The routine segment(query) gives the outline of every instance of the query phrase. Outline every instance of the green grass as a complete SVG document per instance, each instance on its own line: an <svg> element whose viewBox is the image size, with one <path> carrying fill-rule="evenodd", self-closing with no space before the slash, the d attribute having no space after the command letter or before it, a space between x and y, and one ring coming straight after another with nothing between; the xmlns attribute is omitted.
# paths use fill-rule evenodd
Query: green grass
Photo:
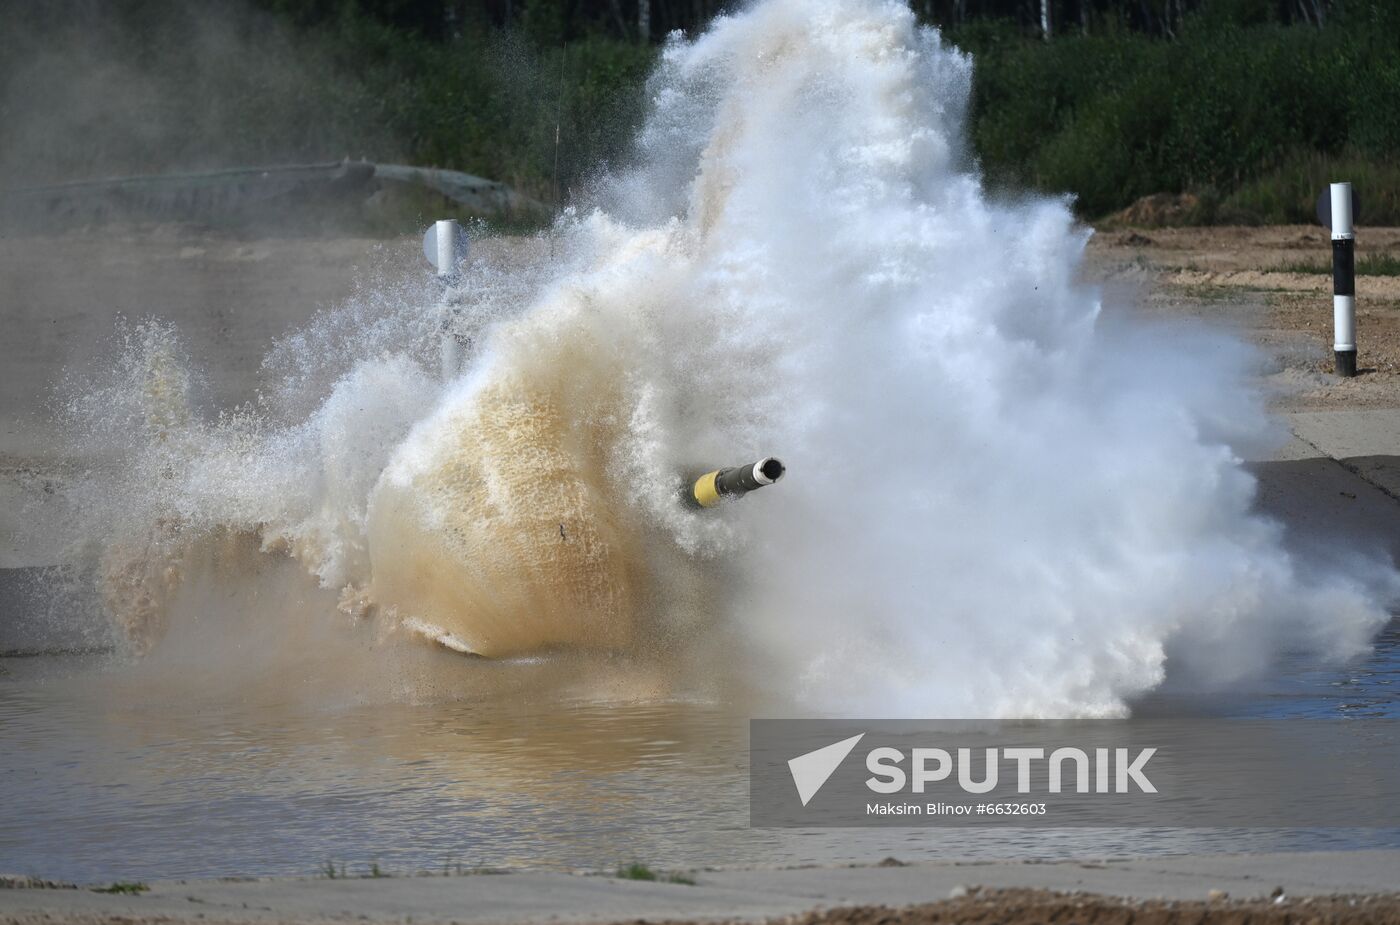
<svg viewBox="0 0 1400 925"><path fill-rule="evenodd" d="M659 873L642 863L634 862L627 865L619 866L615 875L619 879L661 882L689 885L695 885L696 881L687 875L677 872Z"/></svg>
<svg viewBox="0 0 1400 925"><path fill-rule="evenodd" d="M150 887L146 884L141 882L130 882L120 881L101 888L94 888L93 892L108 894L131 895L137 895L149 891Z"/></svg>
<svg viewBox="0 0 1400 925"><path fill-rule="evenodd" d="M392 877L393 875L381 867L377 860L370 862L364 874L347 873L347 868L344 863L338 864L328 860L319 867L319 874L324 878L334 880L352 878L368 878L375 879ZM459 864L457 872L461 872ZM448 870L445 865L444 874Z"/></svg>
<svg viewBox="0 0 1400 925"><path fill-rule="evenodd" d="M1400 276L1400 257L1386 253L1377 253L1364 255L1356 264L1356 276ZM1281 272L1313 275L1324 274L1329 276L1332 272L1332 265L1327 262L1313 262L1301 261L1283 265L1278 268Z"/></svg>
<svg viewBox="0 0 1400 925"><path fill-rule="evenodd" d="M1298 261L1284 264L1278 267L1276 271L1287 273L1305 275L1331 274L1332 268L1330 264L1319 262Z"/></svg>
<svg viewBox="0 0 1400 925"><path fill-rule="evenodd" d="M1356 268L1358 275L1379 276L1400 276L1400 258L1393 254L1384 253L1365 255L1358 263Z"/></svg>
<svg viewBox="0 0 1400 925"><path fill-rule="evenodd" d="M1312 224L1316 222L1316 202L1319 194L1330 182L1345 180L1353 183L1361 205L1357 218L1362 224L1375 226L1400 224L1400 161L1347 149L1334 155L1311 151L1296 151L1284 156L1278 165L1243 181L1231 192L1212 201L1210 220L1222 224Z"/></svg>

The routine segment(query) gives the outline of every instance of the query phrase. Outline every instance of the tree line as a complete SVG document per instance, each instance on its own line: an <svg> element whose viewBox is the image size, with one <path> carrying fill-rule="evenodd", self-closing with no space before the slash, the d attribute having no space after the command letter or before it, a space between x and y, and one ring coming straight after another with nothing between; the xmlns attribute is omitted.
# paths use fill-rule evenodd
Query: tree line
<svg viewBox="0 0 1400 925"><path fill-rule="evenodd" d="M259 4L309 26L348 15L363 16L440 41L459 39L466 30L483 27L520 28L543 41L571 41L591 34L638 42L658 42L675 30L690 34L704 27L714 16L742 4L733 0L259 0ZM985 19L1014 23L1026 32L1052 38L1061 33L1085 34L1113 30L1136 32L1165 39L1175 38L1189 16L1211 6L1220 17L1241 25L1272 22L1323 27L1341 0L911 0L912 9L925 21L950 30Z"/></svg>
<svg viewBox="0 0 1400 925"><path fill-rule="evenodd" d="M567 202L600 171L624 161L646 105L645 82L668 32L694 33L736 5L735 0L200 0L0 0L0 175L9 186L179 170L359 157L458 169L504 181L548 204ZM1368 223L1400 220L1400 0L908 0L916 14L976 58L968 130L982 176L994 187L1073 194L1081 215L1100 217L1153 192L1191 193L1201 204L1193 220L1227 222L1303 221L1327 178L1345 175L1358 182Z"/></svg>

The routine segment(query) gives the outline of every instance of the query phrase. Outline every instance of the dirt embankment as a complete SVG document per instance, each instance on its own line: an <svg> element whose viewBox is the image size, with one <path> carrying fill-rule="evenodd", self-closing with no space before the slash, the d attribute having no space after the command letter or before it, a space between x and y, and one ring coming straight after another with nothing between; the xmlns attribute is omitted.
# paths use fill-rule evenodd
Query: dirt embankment
<svg viewBox="0 0 1400 925"><path fill-rule="evenodd" d="M1225 897L1209 902L1118 899L1095 895L1023 890L995 890L978 892L944 902L893 909L885 907L862 907L813 912L783 921L785 925L956 925L1039 925L1043 923L1075 923L1079 925L1306 925L1384 925L1400 922L1400 898L1394 896L1328 897L1269 900L1233 901Z"/></svg>

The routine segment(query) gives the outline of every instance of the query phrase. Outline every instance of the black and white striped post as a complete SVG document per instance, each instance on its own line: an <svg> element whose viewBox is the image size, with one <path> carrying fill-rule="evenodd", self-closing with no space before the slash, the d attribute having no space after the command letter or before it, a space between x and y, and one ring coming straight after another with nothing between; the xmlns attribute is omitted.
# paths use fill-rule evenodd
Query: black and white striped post
<svg viewBox="0 0 1400 925"><path fill-rule="evenodd" d="M1333 260L1334 308L1334 353L1336 374L1343 377L1355 377L1357 369L1356 361L1357 355L1355 319L1355 246L1353 222L1353 192L1350 182L1330 183L1330 219Z"/></svg>

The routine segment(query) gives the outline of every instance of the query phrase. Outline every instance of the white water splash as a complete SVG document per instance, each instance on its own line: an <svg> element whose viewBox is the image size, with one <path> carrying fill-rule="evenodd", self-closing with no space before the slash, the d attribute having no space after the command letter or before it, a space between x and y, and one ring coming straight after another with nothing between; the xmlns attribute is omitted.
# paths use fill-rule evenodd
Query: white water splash
<svg viewBox="0 0 1400 925"><path fill-rule="evenodd" d="M1162 681L1168 665L1223 681L1264 668L1279 650L1304 646L1338 658L1363 649L1396 585L1388 569L1302 575L1273 523L1251 512L1254 484L1233 448L1264 438L1269 422L1242 377L1245 349L1220 338L1105 321L1096 290L1075 281L1087 235L1060 200L993 201L966 151L964 118L973 64L897 4L878 0L769 0L718 22L694 43L672 42L650 86L654 101L633 168L600 182L596 207L566 214L554 231L561 256L513 269L478 261L463 284L475 347L463 378L443 389L429 381L433 311L402 303L341 326L318 411L251 415L212 424L152 411L150 374L142 372L140 490L105 491L109 544L130 543L133 524L167 524L182 536L226 528L258 532L267 548L289 548L324 585L347 588L402 618L535 624L587 623L581 642L645 638L647 651L724 666L782 702L829 713L932 716L1111 715ZM682 473L774 454L791 468L783 484L716 513L689 512L676 499ZM570 636L532 628L524 637L548 642Z"/></svg>

